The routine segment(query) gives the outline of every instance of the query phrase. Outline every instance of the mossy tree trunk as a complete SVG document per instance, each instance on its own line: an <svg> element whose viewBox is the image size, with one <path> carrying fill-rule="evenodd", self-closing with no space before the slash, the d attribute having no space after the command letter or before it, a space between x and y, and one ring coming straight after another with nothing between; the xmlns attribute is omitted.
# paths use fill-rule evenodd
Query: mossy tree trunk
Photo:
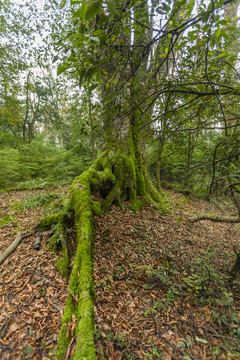
<svg viewBox="0 0 240 360"><path fill-rule="evenodd" d="M100 215L102 210L108 211L113 204L121 205L123 201L131 201L133 209L137 209L143 204L148 201L165 210L164 204L161 197L152 184L144 165L140 148L140 135L137 118L127 118L121 119L117 118L107 118L104 123L106 144L104 150L89 169L75 179L71 187L72 194L68 208L75 213L75 222L77 229L77 249L69 282L69 286L64 315L62 319L62 324L57 351L58 358L63 359L68 351L74 359L95 359L94 335L94 326L93 299L94 295L93 268L93 250L94 232L93 213ZM91 195L97 191L103 199L101 207L99 202L94 202Z"/></svg>
<svg viewBox="0 0 240 360"><path fill-rule="evenodd" d="M133 209L137 211L144 203L149 202L164 211L166 210L160 193L155 189L145 168L141 151L141 128L145 120L137 104L143 91L142 83L148 81L146 73L150 48L144 45L149 43L150 27L143 31L139 24L134 33L134 42L138 45L143 42L144 46L137 46L136 54L132 56L131 43L131 32L119 34L125 45L123 53L129 60L125 67L125 62L118 65L108 63L104 69L106 77L101 80L101 96L103 111L103 122L105 142L103 151L90 168L75 179L71 187L72 195L68 208L75 213L75 222L77 229L77 249L69 282L68 293L57 350L57 355L59 359L69 358L91 360L96 359L94 343L94 321L93 302L94 292L93 271L94 213L100 215L102 210L109 211L113 203L120 206L123 201L129 201ZM146 21L148 17L148 7L147 2L134 8L136 20ZM129 14L122 21L122 28L132 27ZM102 198L101 204L92 200L92 194L98 192ZM115 79L113 83L111 80L114 72ZM116 72L111 68L116 65ZM113 51L111 46L108 51ZM117 81L119 88L115 86Z"/></svg>

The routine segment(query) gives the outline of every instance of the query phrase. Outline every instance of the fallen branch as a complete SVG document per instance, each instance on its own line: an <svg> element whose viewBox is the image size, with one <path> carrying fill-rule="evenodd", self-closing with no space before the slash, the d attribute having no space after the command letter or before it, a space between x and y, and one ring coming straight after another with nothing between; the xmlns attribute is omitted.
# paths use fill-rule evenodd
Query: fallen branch
<svg viewBox="0 0 240 360"><path fill-rule="evenodd" d="M42 235L40 234L38 234L35 240L34 244L33 248L34 246L34 250L40 250L41 245Z"/></svg>
<svg viewBox="0 0 240 360"><path fill-rule="evenodd" d="M4 262L9 255L11 255L16 248L20 243L23 238L21 231L18 231L16 239L12 242L10 246L0 255L0 265Z"/></svg>
<svg viewBox="0 0 240 360"><path fill-rule="evenodd" d="M236 218L220 217L218 216L201 216L194 218L188 220L191 222L195 222L203 220L209 220L214 222L227 223L240 223L240 217Z"/></svg>

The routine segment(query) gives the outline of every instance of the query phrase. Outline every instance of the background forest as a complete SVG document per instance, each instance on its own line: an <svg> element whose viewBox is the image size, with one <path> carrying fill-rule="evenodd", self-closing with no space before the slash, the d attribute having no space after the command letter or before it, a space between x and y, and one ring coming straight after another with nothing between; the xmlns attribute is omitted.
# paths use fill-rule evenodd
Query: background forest
<svg viewBox="0 0 240 360"><path fill-rule="evenodd" d="M31 184L46 182L70 182L79 174L88 167L100 151L104 142L102 127L102 120L104 109L95 88L100 81L99 74L91 74L91 66L84 73L75 63L83 60L73 58L77 42L71 36L70 8L66 6L61 8L54 0L50 5L43 2L34 3L2 1L1 5L0 110L0 158L1 164L0 185L2 189L20 185L24 182ZM216 14L212 16L205 2L188 2L179 18L189 19L204 11L201 21L191 25L191 20L186 30L178 34L172 21L163 20L172 12L171 2L157 2L152 4L152 10L158 14L159 20L154 18L155 23L165 21L164 27L168 33L160 52L158 61L164 61L164 75L157 75L150 85L154 94L154 107L149 115L152 98L146 101L141 110L148 119L143 125L142 130L145 159L154 184L190 191L202 196L228 194L237 198L239 178L239 105L238 43L239 32L237 18L237 3L228 8L216 10ZM97 38L91 28L84 34L85 48L97 48L101 39L101 29ZM115 86L118 93L122 91L113 72L106 81ZM120 70L125 55L122 50L122 56L116 55ZM97 14L100 2L96 2L91 18ZM181 8L184 2L178 1L174 5ZM69 72L70 64L77 69ZM216 8L224 2L214 2ZM79 39L78 46L82 46L83 40ZM155 37L159 36L156 30Z"/></svg>

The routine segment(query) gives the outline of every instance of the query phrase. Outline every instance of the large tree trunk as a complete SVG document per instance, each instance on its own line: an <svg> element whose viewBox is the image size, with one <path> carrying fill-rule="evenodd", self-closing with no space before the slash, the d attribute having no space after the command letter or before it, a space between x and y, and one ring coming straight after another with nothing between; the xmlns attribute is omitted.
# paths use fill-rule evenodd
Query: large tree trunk
<svg viewBox="0 0 240 360"><path fill-rule="evenodd" d="M147 67L149 58L151 31L151 26L147 26L143 32L141 23L148 23L148 2L143 2L133 8L136 24L133 41L136 46L136 54L132 57L131 40L131 31L127 32L120 30L119 36L123 41L125 46L122 48L121 57L128 59L117 63L102 65L105 69L101 84L101 97L104 114L103 118L105 145L102 153L88 170L75 179L71 187L72 196L67 208L75 213L75 222L77 229L77 249L69 282L68 296L64 313L57 351L58 358L62 359L68 355L74 359L96 360L94 343L93 298L93 263L92 250L94 238L93 213L101 214L101 210L108 211L113 204L121 205L124 200L130 202L133 209L137 211L145 202L150 202L161 210L166 211L161 195L154 187L145 168L141 151L141 130L144 120L138 105L141 94L145 92L142 85L148 81ZM130 12L127 16L122 18L121 30L127 25L131 30ZM98 192L102 198L101 204L92 200L93 192ZM110 55L113 48L109 46L106 50ZM122 10L126 11L127 7Z"/></svg>
<svg viewBox="0 0 240 360"><path fill-rule="evenodd" d="M160 195L153 186L145 169L140 149L140 138L137 118L120 118L116 117L106 118L104 122L106 146L103 152L96 160L90 168L74 180L71 188L72 196L67 208L75 213L75 223L77 227L77 249L69 282L68 295L58 344L57 355L59 359L63 359L67 352L72 355L73 359L95 359L93 308L93 263L92 250L94 238L93 213L101 215L101 210L108 211L113 203L119 205L126 200L132 203L132 208L137 209L148 200L165 211L165 207ZM101 204L92 200L93 192L99 192L103 200Z"/></svg>

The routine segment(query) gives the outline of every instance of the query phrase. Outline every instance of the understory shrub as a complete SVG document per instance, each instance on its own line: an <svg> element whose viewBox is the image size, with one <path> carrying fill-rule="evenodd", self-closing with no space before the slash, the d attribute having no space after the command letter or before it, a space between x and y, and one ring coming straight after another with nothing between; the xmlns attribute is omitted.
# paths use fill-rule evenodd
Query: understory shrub
<svg viewBox="0 0 240 360"><path fill-rule="evenodd" d="M46 143L40 139L35 139L29 144L23 144L16 149L6 148L0 150L0 166L1 170L0 177L0 189L4 189L21 183L21 186L24 187L24 182L29 183L33 182L37 179L41 179L42 183L45 178L48 183L54 183L63 182L67 183L72 181L75 177L84 171L91 163L91 154L89 150L83 146L78 146L67 151L64 149L51 144Z"/></svg>

